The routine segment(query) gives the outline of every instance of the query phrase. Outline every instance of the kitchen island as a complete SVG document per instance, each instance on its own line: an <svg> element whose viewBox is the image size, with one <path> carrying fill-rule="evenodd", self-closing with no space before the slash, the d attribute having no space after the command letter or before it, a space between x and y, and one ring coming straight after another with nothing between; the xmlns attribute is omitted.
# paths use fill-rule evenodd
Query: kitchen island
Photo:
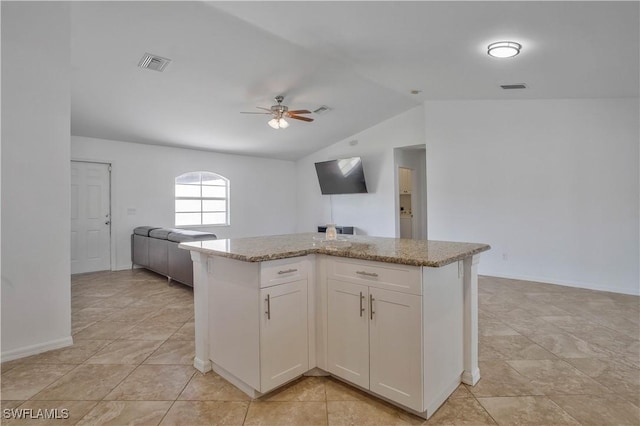
<svg viewBox="0 0 640 426"><path fill-rule="evenodd" d="M491 248L485 244L401 239L348 235L341 235L337 241L325 241L323 233L297 234L184 243L179 246L190 251L194 265L195 349L194 366L202 372L213 370L252 397L258 397L304 374L330 374L422 417L429 418L461 382L473 385L478 381L477 266L480 253Z"/></svg>

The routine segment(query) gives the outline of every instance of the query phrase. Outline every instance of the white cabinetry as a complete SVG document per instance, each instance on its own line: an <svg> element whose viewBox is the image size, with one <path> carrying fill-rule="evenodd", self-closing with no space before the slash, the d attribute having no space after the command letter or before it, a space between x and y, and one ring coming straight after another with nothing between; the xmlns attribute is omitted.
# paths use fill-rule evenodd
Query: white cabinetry
<svg viewBox="0 0 640 426"><path fill-rule="evenodd" d="M369 329L370 351L370 391L418 411L423 411L422 396L422 335L421 323L422 317L421 296L386 290L370 287L370 325Z"/></svg>
<svg viewBox="0 0 640 426"><path fill-rule="evenodd" d="M411 169L400 167L399 170L399 186L400 194L411 194L412 184L412 173Z"/></svg>
<svg viewBox="0 0 640 426"><path fill-rule="evenodd" d="M209 280L212 284L209 288L209 355L215 371L253 397L257 397L309 371L308 306L308 281L309 261L305 258L294 258L258 263L245 262L221 257L211 257L209 261Z"/></svg>
<svg viewBox="0 0 640 426"><path fill-rule="evenodd" d="M409 238L409 239L413 237L413 223L412 225L413 217L411 216L406 217L402 215L400 217L400 237L403 238Z"/></svg>
<svg viewBox="0 0 640 426"><path fill-rule="evenodd" d="M382 264L376 262L331 260L329 264L328 297L327 363L329 372L348 381L417 411L423 411L422 382L422 311L420 291L420 269L416 267ZM391 291L385 288L400 289L404 291ZM408 290L419 294L408 294ZM409 283L406 278L414 280Z"/></svg>
<svg viewBox="0 0 640 426"><path fill-rule="evenodd" d="M299 280L289 283L276 285L261 290L262 319L260 325L260 355L261 391L265 392L301 375L309 370L308 361L307 316L307 280Z"/></svg>
<svg viewBox="0 0 640 426"><path fill-rule="evenodd" d="M369 295L367 286L360 285L329 279L328 284L328 351L327 355L328 371L353 383L364 388L369 388L369 319L366 307Z"/></svg>
<svg viewBox="0 0 640 426"><path fill-rule="evenodd" d="M420 267L352 259L326 257L327 320L326 343L327 362L325 367L330 373L373 393L410 409L423 416L430 417L460 383L463 370L462 350L463 332L463 290L462 270L458 262L438 268Z"/></svg>
<svg viewBox="0 0 640 426"><path fill-rule="evenodd" d="M479 378L473 348L465 353L464 342L473 339L473 315L463 313L463 307L476 297L463 292L463 269L460 261L440 267L423 267L318 254L263 262L251 262L210 255L205 262L197 255L196 280L196 357L194 364L204 373L210 365L213 370L252 397L256 398L317 367L426 418L430 417L460 383L463 370L475 382ZM464 272L474 278L473 264L467 261Z"/></svg>

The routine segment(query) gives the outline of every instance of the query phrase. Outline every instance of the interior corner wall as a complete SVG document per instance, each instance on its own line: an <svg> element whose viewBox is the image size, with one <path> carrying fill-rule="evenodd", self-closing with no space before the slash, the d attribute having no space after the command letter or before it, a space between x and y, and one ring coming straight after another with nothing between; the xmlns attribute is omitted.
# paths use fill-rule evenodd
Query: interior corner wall
<svg viewBox="0 0 640 426"><path fill-rule="evenodd" d="M394 148L406 146L420 145L425 143L423 106L421 105L338 142L301 159L296 162L297 175L297 232L317 232L317 226L333 222L340 226L355 226L357 233L366 235L392 237L396 237L396 174L394 160ZM322 195L320 189L314 163L323 161L357 156L362 158L368 194L359 194Z"/></svg>
<svg viewBox="0 0 640 426"><path fill-rule="evenodd" d="M112 269L121 270L131 268L130 235L135 227L145 225L171 228L175 227L175 178L184 173L194 171L208 171L222 175L230 180L230 226L180 227L216 233L219 238L233 238L293 233L296 225L296 179L294 162L288 161L177 148L141 144L76 136L71 136L71 159L76 160L103 162L112 164L111 186L112 240Z"/></svg>
<svg viewBox="0 0 640 426"><path fill-rule="evenodd" d="M450 101L425 103L427 146L428 233L430 239L490 243L492 250L481 254L479 274L522 279L630 294L640 294L639 250L639 104L637 98L621 99L530 100L508 101Z"/></svg>
<svg viewBox="0 0 640 426"><path fill-rule="evenodd" d="M70 10L67 2L1 2L2 97L1 232L2 236L1 325L1 359L5 361L71 344L70 279L70 197L69 193L70 181L69 145L70 137Z"/></svg>

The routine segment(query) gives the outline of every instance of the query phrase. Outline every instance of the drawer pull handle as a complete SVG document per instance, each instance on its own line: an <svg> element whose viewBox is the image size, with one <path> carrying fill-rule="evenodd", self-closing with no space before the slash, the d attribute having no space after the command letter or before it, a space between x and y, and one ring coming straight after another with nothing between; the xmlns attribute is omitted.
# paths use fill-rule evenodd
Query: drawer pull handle
<svg viewBox="0 0 640 426"><path fill-rule="evenodd" d="M373 320L373 316L375 312L374 311L373 307L373 303L375 300L373 296L371 295L369 296L370 308L370 319Z"/></svg>
<svg viewBox="0 0 640 426"><path fill-rule="evenodd" d="M268 293L267 296L265 300L266 301L266 305L267 309L265 313L266 313L268 321L269 319L270 321L270 296Z"/></svg>
<svg viewBox="0 0 640 426"><path fill-rule="evenodd" d="M376 273L372 273L364 271L356 271L356 274L365 276L370 277L378 277L378 274Z"/></svg>
<svg viewBox="0 0 640 426"><path fill-rule="evenodd" d="M365 297L361 291L360 293L360 317L362 317L365 310L365 308L363 306L363 301L365 298Z"/></svg>
<svg viewBox="0 0 640 426"><path fill-rule="evenodd" d="M296 272L299 270L297 269L287 269L289 270L284 270L278 271L278 273L279 275L291 273Z"/></svg>

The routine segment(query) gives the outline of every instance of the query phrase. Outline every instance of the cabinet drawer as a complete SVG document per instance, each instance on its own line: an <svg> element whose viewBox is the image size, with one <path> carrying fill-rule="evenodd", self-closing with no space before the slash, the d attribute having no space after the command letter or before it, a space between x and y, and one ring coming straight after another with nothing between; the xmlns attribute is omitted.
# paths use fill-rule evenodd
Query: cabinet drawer
<svg viewBox="0 0 640 426"><path fill-rule="evenodd" d="M338 259L331 259L328 263L328 277L350 282L407 293L418 295L422 295L421 268L417 266L404 265L351 259L346 260Z"/></svg>
<svg viewBox="0 0 640 426"><path fill-rule="evenodd" d="M309 267L309 262L307 257L295 257L264 262L261 264L260 281L260 288L270 287L271 286L295 281L303 279L307 279L307 275Z"/></svg>

